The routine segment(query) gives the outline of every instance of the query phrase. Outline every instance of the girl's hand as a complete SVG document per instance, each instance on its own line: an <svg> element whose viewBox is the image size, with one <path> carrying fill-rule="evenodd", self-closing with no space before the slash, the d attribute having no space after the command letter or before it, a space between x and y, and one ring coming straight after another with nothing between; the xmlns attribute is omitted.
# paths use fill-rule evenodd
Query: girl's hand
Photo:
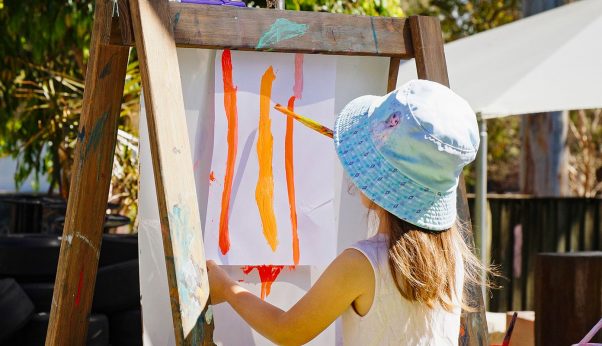
<svg viewBox="0 0 602 346"><path fill-rule="evenodd" d="M237 284L228 276L229 275L212 260L208 260L206 263L208 274L210 288L210 292L211 304L214 305L220 304L226 300L226 293L232 286Z"/></svg>

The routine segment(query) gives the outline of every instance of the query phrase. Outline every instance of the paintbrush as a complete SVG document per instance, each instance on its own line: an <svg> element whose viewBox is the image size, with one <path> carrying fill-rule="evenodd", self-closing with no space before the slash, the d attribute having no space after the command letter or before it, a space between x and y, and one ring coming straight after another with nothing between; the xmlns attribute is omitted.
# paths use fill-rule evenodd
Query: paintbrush
<svg viewBox="0 0 602 346"><path fill-rule="evenodd" d="M281 104L276 104L274 108L279 111L288 116L298 121L307 127L320 133L333 139L333 130L326 127L313 120L298 114L280 105Z"/></svg>
<svg viewBox="0 0 602 346"><path fill-rule="evenodd" d="M508 346L510 342L510 340L513 330L517 317L517 312L514 312L514 313L509 326L506 332L505 336L503 340L502 346Z"/></svg>

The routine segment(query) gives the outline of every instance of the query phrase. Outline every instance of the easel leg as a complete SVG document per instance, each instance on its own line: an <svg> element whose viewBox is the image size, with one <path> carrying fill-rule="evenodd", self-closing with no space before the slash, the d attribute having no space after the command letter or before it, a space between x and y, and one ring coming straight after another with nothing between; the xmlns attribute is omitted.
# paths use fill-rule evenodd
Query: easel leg
<svg viewBox="0 0 602 346"><path fill-rule="evenodd" d="M206 269L202 235L190 148L188 140L185 112L177 54L172 30L177 24L177 19L172 22L169 16L169 6L167 0L130 0L130 9L137 52L139 58L148 123L149 135L161 225L176 344L181 345L211 345L213 328L212 315L208 304L209 288Z"/></svg>
<svg viewBox="0 0 602 346"><path fill-rule="evenodd" d="M75 155L70 192L51 309L46 345L81 345L85 344L102 237L102 233L112 169L114 150L117 134L117 124L119 116L129 52L129 47L107 46L103 44L109 39L112 10L112 2L99 0L96 4L90 54L86 76L83 106Z"/></svg>
<svg viewBox="0 0 602 346"><path fill-rule="evenodd" d="M449 86L449 82L443 47L443 40L439 22L435 17L411 16L410 21L411 31L418 76L417 78L431 80ZM459 345L489 345L488 340L487 322L485 316L485 308L480 288L468 284L463 293L472 302L478 306L478 310L474 312L462 311L461 325L464 335L460 335ZM466 225L466 233L462 234L471 247L474 242L467 201L464 178L461 176L458 188L457 207L459 220Z"/></svg>

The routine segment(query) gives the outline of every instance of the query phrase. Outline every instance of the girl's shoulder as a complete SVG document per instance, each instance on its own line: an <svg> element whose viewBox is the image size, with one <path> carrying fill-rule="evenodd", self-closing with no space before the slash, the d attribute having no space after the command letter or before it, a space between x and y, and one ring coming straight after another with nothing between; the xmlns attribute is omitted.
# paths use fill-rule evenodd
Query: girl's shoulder
<svg viewBox="0 0 602 346"><path fill-rule="evenodd" d="M387 267L388 263L388 252L389 240L387 235L379 233L367 239L361 240L355 243L349 247L350 251L354 251L361 256L370 264L371 270L376 276L376 273L381 271Z"/></svg>
<svg viewBox="0 0 602 346"><path fill-rule="evenodd" d="M384 234L378 233L371 237L357 242L353 244L350 248L358 251L362 253L369 261L373 267L378 267L382 260L386 259L388 250L388 236Z"/></svg>

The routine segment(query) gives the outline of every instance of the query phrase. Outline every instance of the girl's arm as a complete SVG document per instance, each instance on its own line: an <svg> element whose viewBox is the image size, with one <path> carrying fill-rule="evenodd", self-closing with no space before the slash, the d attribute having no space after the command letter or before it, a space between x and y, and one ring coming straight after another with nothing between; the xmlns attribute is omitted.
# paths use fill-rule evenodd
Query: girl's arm
<svg viewBox="0 0 602 346"><path fill-rule="evenodd" d="M227 274L212 261L207 262L211 292L211 299L215 304L226 300L251 327L276 344L293 345L303 344L311 340L327 327L351 305L358 297L374 291L374 276L372 268L367 258L357 250L348 249L336 258L329 266L311 289L288 311L284 311L260 299L243 288L229 278Z"/></svg>

